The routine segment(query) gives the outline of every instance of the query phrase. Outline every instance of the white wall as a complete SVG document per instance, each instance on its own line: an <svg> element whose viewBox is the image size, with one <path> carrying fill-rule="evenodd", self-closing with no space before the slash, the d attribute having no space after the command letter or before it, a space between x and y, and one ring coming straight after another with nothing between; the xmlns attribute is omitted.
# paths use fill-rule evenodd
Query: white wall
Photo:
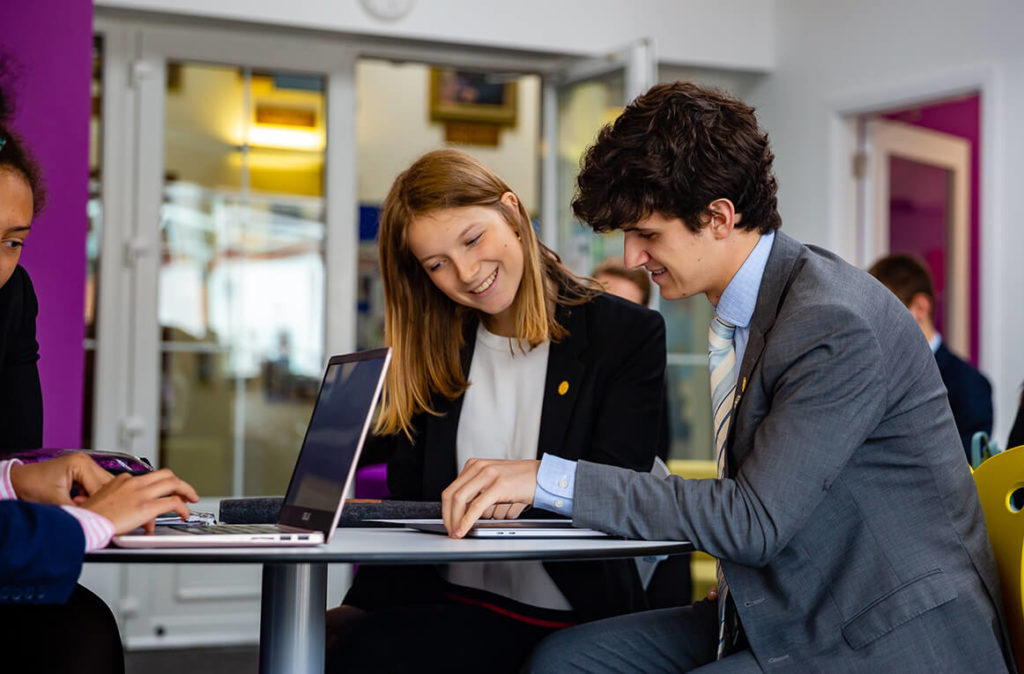
<svg viewBox="0 0 1024 674"><path fill-rule="evenodd" d="M994 383L996 410L995 439L1003 446L1013 419L1024 374L1024 349L1019 348L1024 331L1024 311L1018 294L1024 286L1024 207L1018 195L1024 176L1024 42L1019 35L1024 25L1024 4L1013 0L931 0L925 3L908 0L779 0L777 7L777 58L774 73L757 83L749 97L774 143L784 229L801 240L822 244L853 260L848 232L842 231L835 188L848 161L837 157L836 131L840 114L865 105L880 108L889 103L902 104L973 87L982 90L981 301L981 368Z"/></svg>
<svg viewBox="0 0 1024 674"><path fill-rule="evenodd" d="M724 67L760 71L770 70L774 61L775 40L773 31L775 0L489 0L411 0L413 7L407 15L391 22L376 19L356 0L119 0L96 0L95 6L234 20L348 33L569 54L602 54L637 39L652 38L660 60L669 63Z"/></svg>
<svg viewBox="0 0 1024 674"><path fill-rule="evenodd" d="M689 81L707 87L719 89L743 100L748 100L758 84L768 75L763 73L722 69L676 66L659 64L657 74L658 82Z"/></svg>

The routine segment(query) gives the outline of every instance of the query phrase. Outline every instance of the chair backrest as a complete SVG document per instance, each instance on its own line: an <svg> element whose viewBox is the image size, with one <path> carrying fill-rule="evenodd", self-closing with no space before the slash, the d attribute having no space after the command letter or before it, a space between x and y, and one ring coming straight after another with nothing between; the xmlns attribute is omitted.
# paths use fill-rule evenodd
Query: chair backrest
<svg viewBox="0 0 1024 674"><path fill-rule="evenodd" d="M969 463L973 469L978 467L981 463L1002 451L999 447L998 444L989 438L988 434L983 431L978 431L973 434L971 439Z"/></svg>
<svg viewBox="0 0 1024 674"><path fill-rule="evenodd" d="M985 516L987 533L994 552L999 575L1005 609L1018 670L1024 673L1024 599L1022 595L1022 573L1024 558L1024 445L995 455L981 463L973 473Z"/></svg>

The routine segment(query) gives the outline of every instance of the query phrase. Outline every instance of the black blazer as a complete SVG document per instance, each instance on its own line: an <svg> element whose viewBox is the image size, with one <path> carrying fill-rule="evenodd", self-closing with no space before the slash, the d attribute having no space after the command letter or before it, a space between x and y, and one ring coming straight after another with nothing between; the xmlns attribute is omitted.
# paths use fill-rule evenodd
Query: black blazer
<svg viewBox="0 0 1024 674"><path fill-rule="evenodd" d="M666 352L664 319L655 311L603 293L583 305L559 308L558 318L570 336L550 345L538 442L538 459L546 452L571 460L581 459L649 472L658 451L667 445L665 385ZM422 414L413 419L414 443L401 433L390 437L392 453L388 468L388 483L393 499L439 501L442 491L456 478L462 467L456 465L456 438L462 403L462 396L452 401L442 398L433 401L441 416ZM582 620L592 620L646 608L643 593L632 559L594 562L547 562L544 566ZM470 332L461 358L467 377L475 344L475 332ZM357 590L345 602L361 604L366 595L361 591Z"/></svg>
<svg viewBox="0 0 1024 674"><path fill-rule="evenodd" d="M970 460L971 439L975 433L981 431L991 436L993 423L992 389L988 380L975 368L952 352L941 342L935 353L936 362L944 385L947 391L950 406L968 461Z"/></svg>
<svg viewBox="0 0 1024 674"><path fill-rule="evenodd" d="M1007 441L1006 449L1024 445L1024 396L1022 396L1021 403L1018 409L1015 420Z"/></svg>
<svg viewBox="0 0 1024 674"><path fill-rule="evenodd" d="M10 279L0 290L0 430L0 455L18 450L39 448L42 444L42 401L37 362L39 357L35 323L38 310L37 300L30 278L23 267L17 266Z"/></svg>

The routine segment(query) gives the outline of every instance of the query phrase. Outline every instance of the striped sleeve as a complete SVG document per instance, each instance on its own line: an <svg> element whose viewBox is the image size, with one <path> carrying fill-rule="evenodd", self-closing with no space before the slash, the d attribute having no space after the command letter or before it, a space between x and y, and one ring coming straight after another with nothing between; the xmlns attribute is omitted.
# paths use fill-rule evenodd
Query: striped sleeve
<svg viewBox="0 0 1024 674"><path fill-rule="evenodd" d="M17 498L17 494L15 492L11 481L10 474L11 468L15 463L19 464L22 462L16 459L0 461L0 500L13 500Z"/></svg>
<svg viewBox="0 0 1024 674"><path fill-rule="evenodd" d="M64 510L76 518L81 526L85 537L85 553L104 548L108 545L115 532L114 524L105 517L84 508L73 506L61 506Z"/></svg>

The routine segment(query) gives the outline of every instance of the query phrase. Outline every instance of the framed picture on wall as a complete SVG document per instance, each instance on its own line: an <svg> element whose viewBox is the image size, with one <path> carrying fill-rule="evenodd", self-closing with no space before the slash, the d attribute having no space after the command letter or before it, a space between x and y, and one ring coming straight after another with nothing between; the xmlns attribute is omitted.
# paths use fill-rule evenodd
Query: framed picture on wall
<svg viewBox="0 0 1024 674"><path fill-rule="evenodd" d="M444 67L435 67L430 69L430 117L433 122L471 122L491 124L501 126L516 126L516 83L486 72L466 71Z"/></svg>

